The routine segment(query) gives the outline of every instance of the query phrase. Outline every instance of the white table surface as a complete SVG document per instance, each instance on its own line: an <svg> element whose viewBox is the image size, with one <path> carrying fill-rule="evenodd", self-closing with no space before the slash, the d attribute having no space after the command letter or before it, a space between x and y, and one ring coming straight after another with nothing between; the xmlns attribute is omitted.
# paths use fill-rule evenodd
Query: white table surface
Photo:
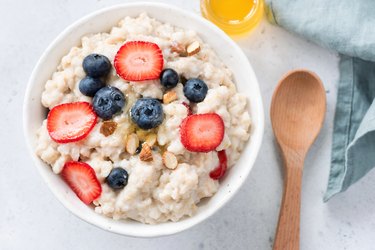
<svg viewBox="0 0 375 250"><path fill-rule="evenodd" d="M55 0L0 0L0 22L1 26L0 53L1 96L0 101L0 153L0 249L187 249L271 249L277 221L282 191L282 170L278 153L275 147L268 113L271 95L276 84L282 75L289 70L297 68L307 68L313 70L322 78L327 92L328 106L327 118L322 131L306 160L303 182L301 228L301 249L375 249L375 172L373 171L346 192L337 196L327 203L321 202L325 190L329 171L331 138L338 74L338 56L334 53L321 48L264 21L248 38L238 42L248 57L253 66L261 87L266 114L266 124L263 145L253 170L242 188L227 205L206 221L189 230L173 236L151 239L140 239L121 236L104 231L82 221L67 211L51 193L33 165L27 152L23 137L22 126L22 106L24 91L32 69L45 48L65 27L86 14L103 7L129 1L103 0ZM199 1L167 0L159 2L171 3L199 14Z"/></svg>

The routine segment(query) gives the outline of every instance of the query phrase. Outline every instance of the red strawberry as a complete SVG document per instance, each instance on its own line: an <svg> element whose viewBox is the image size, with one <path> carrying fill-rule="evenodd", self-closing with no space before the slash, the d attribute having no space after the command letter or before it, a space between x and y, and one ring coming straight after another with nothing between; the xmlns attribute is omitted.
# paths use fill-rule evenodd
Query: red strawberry
<svg viewBox="0 0 375 250"><path fill-rule="evenodd" d="M224 133L224 123L222 119L218 114L214 113L209 113L205 114L197 114L191 115L185 118L182 122L180 126L180 135L181 141L185 148L190 151L195 152L208 152L213 150L220 145L223 139Z"/></svg>
<svg viewBox="0 0 375 250"><path fill-rule="evenodd" d="M114 66L118 75L124 79L130 81L137 81L157 79L162 71L164 62L162 52L158 45L154 43L143 41L131 41L125 43L119 50L116 55L114 61Z"/></svg>
<svg viewBox="0 0 375 250"><path fill-rule="evenodd" d="M215 169L211 171L209 175L212 179L217 180L224 176L225 173L227 169L227 158L225 150L223 150L218 152L219 164Z"/></svg>
<svg viewBox="0 0 375 250"><path fill-rule="evenodd" d="M78 141L85 138L93 128L95 125L97 120L97 116L92 107L88 102L76 102L72 103L68 103L55 106L49 113L47 119L47 129L51 138L55 141L59 143L65 143Z"/></svg>
<svg viewBox="0 0 375 250"><path fill-rule="evenodd" d="M93 200L97 199L101 194L102 190L101 186L98 180L92 167L85 163L81 162L70 161L65 164L62 170L61 175L64 180L75 193L79 198L81 200L86 204L90 204Z"/></svg>
<svg viewBox="0 0 375 250"><path fill-rule="evenodd" d="M182 104L186 107L188 112L187 116L188 116L192 115L192 111L190 106L188 106L190 105L185 102L182 102Z"/></svg>

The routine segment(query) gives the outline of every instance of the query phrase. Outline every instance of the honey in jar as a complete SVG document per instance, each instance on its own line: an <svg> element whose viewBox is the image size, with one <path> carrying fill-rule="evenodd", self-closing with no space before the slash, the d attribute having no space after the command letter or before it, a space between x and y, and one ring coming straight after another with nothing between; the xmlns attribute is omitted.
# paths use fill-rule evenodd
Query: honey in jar
<svg viewBox="0 0 375 250"><path fill-rule="evenodd" d="M229 35L232 36L240 36L246 34L259 24L262 18L264 10L263 7L263 0L201 0L201 12L204 17L212 22L219 27Z"/></svg>

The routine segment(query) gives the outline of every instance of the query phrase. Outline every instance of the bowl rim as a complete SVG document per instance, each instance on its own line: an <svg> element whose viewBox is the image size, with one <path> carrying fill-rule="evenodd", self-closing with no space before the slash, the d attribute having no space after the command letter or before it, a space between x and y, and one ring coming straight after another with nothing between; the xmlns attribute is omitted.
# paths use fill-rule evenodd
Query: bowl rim
<svg viewBox="0 0 375 250"><path fill-rule="evenodd" d="M244 53L238 45L220 29L216 26L202 17L190 11L187 11L173 5L163 3L145 2L133 2L131 3L117 4L102 8L92 12L78 19L65 28L48 46L39 58L34 67L28 82L24 97L23 108L23 131L28 150L33 160L33 164L37 167L39 173L50 190L63 206L80 219L100 228L110 232L122 235L136 237L154 237L165 236L175 234L188 229L207 219L224 206L236 194L247 178L252 168L259 153L263 138L264 130L264 111L262 99L258 81L252 67ZM27 108L30 101L32 93L32 87L34 84L36 76L39 71L41 66L55 46L69 34L75 28L82 25L98 15L120 8L139 7L144 7L142 6L162 8L182 13L189 18L193 19L198 22L217 33L236 50L236 56L242 57L239 59L246 63L245 67L251 70L250 74L253 74L255 81L253 84L259 94L257 102L259 114L257 125L257 133L252 135L251 139L254 140L255 156L249 164L248 171L243 171L242 178L233 187L231 195L225 197L213 207L207 210L204 216L198 217L193 215L185 220L190 220L182 226L176 227L163 228L164 231L156 230L153 232L140 232L136 230L127 229L115 227L107 226L100 221L91 219L74 208L74 205L67 200L54 186L48 175L42 169L44 166L36 155L34 151L28 129L28 122L31 118ZM143 224L146 226L155 226L153 225ZM255 134L259 138L253 138Z"/></svg>

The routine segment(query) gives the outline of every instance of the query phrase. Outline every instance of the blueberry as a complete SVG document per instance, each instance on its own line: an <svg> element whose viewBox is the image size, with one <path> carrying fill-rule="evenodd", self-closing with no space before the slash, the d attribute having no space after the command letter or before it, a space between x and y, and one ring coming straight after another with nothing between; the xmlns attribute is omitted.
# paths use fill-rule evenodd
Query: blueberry
<svg viewBox="0 0 375 250"><path fill-rule="evenodd" d="M116 87L106 86L97 91L92 101L94 110L99 117L105 120L111 119L115 114L120 112L124 106L125 104L125 97L123 93L117 88Z"/></svg>
<svg viewBox="0 0 375 250"><path fill-rule="evenodd" d="M176 86L179 80L179 76L177 72L175 70L168 68L166 68L161 72L160 77L161 84L166 88L168 89L173 88Z"/></svg>
<svg viewBox="0 0 375 250"><path fill-rule="evenodd" d="M125 187L127 185L128 181L128 177L129 177L128 173L125 169L118 167L117 168L113 168L109 174L106 179L107 184L112 188L115 189L121 189Z"/></svg>
<svg viewBox="0 0 375 250"><path fill-rule="evenodd" d="M152 98L140 98L142 99L138 99L131 109L131 117L134 123L135 122L141 129L145 129L145 130L157 127L158 126L162 123L163 119L163 111L162 106L159 100Z"/></svg>
<svg viewBox="0 0 375 250"><path fill-rule="evenodd" d="M111 66L111 64L109 60L106 56L98 54L90 54L84 58L82 65L84 70L88 76L95 77L102 77L106 76L110 72Z"/></svg>
<svg viewBox="0 0 375 250"><path fill-rule="evenodd" d="M98 90L105 86L105 83L98 78L93 78L89 76L87 76L81 80L79 84L79 89L82 94L88 96L93 97Z"/></svg>
<svg viewBox="0 0 375 250"><path fill-rule="evenodd" d="M201 102L204 100L207 94L208 90L208 88L205 82L197 78L192 78L187 81L183 89L184 93L184 94L187 98L189 100L196 103Z"/></svg>

